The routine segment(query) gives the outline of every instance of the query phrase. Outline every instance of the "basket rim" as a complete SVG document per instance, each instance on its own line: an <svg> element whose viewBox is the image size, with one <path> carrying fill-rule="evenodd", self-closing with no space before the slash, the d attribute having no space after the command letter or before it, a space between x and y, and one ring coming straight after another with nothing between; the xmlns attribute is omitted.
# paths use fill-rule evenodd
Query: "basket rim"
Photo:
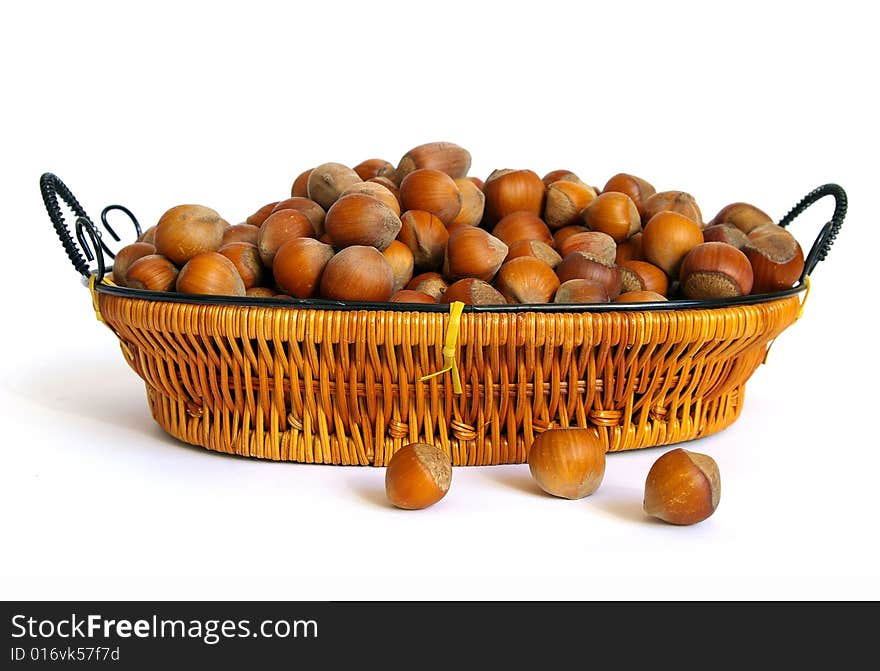
<svg viewBox="0 0 880 671"><path fill-rule="evenodd" d="M449 304L337 301L322 299L275 298L271 297L199 295L145 290L95 282L94 289L98 293L120 297L149 300L157 302L184 303L203 305L250 307L291 308L346 311L379 311L449 313ZM775 292L730 298L707 300L684 299L659 302L576 304L554 304L465 305L463 311L467 313L495 313L499 314L520 313L586 313L709 310L766 303L798 295L807 288L807 282L803 278L790 288Z"/></svg>

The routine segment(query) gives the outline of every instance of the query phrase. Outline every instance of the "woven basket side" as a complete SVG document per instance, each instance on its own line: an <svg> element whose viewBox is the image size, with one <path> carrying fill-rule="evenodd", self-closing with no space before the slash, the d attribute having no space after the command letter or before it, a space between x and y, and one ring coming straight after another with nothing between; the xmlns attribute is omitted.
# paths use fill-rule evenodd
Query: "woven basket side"
<svg viewBox="0 0 880 671"><path fill-rule="evenodd" d="M535 434L555 426L595 426L609 450L623 450L679 442L717 431L735 420L741 409L743 385L763 359L768 344L798 317L798 297L725 309L587 313L465 313L460 322L457 361L465 390L455 395L447 374L421 382L422 377L443 367L442 349L449 319L448 314L248 307L170 303L99 294L101 313L120 338L129 364L144 379L153 416L171 435L209 449L262 458L316 463L384 465L395 451L410 441L427 441L443 447L457 464L523 463Z"/></svg>

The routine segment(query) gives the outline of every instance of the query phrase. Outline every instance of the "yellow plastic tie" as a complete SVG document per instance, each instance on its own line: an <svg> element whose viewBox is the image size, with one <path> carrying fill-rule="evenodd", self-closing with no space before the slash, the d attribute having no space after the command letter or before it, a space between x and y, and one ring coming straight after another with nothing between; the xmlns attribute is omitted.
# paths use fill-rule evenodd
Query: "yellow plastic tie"
<svg viewBox="0 0 880 671"><path fill-rule="evenodd" d="M102 323L107 324L106 323L101 314L98 301L97 293L95 288L96 280L96 275L92 274L89 278L89 287L92 299L93 308L95 312L97 320Z"/></svg>
<svg viewBox="0 0 880 671"><path fill-rule="evenodd" d="M460 376L455 355L460 326L461 315L465 304L459 301L451 302L449 321L447 327L442 353L445 367L433 373L421 377L420 381L425 381L447 372L451 371L453 388L454 393L458 394L462 393Z"/></svg>
<svg viewBox="0 0 880 671"><path fill-rule="evenodd" d="M806 288L803 299L800 304L799 311L795 320L799 320L802 316L804 311L804 307L806 303L809 296L811 285L810 276L805 274L804 280Z"/></svg>

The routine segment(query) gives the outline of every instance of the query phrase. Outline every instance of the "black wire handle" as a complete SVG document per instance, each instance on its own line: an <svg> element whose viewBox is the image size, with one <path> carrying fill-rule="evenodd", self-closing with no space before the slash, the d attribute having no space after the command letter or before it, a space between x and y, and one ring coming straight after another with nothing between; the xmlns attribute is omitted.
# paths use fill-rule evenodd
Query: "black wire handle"
<svg viewBox="0 0 880 671"><path fill-rule="evenodd" d="M67 186L53 173L44 173L40 179L40 188L45 207L55 230L73 266L87 280L92 274L89 267L91 261L97 261L96 281L100 283L106 271L105 257L115 258L114 252L106 245L99 230ZM114 240L118 242L122 239L109 224L107 220L108 211L121 210L127 215L133 224L138 238L142 231L136 218L127 208L117 205L105 207L101 214L102 225ZM73 234L66 223L59 202L59 198L67 205L76 217Z"/></svg>
<svg viewBox="0 0 880 671"><path fill-rule="evenodd" d="M848 204L847 195L843 188L836 184L830 183L817 188L808 194L780 220L779 225L785 227L809 207L826 196L832 196L835 201L834 211L830 220L821 229L805 260L804 269L800 278L799 282L803 282L806 276L810 275L818 263L826 258L832 244L839 232L846 214Z"/></svg>

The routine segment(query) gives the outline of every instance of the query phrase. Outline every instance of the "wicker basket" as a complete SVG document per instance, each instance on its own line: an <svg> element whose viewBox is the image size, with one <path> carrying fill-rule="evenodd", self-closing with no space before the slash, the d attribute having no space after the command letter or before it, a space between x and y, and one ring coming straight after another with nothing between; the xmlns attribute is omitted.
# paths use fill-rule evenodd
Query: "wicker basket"
<svg viewBox="0 0 880 671"><path fill-rule="evenodd" d="M96 315L118 336L125 361L144 380L151 414L166 432L185 442L221 452L275 460L348 465L385 465L396 450L409 442L422 441L442 446L456 465L523 463L535 434L553 427L594 427L610 452L664 445L713 434L734 422L742 411L745 383L764 359L770 343L799 317L810 273L825 256L846 214L846 193L833 183L810 192L780 223L784 226L824 195L835 197L835 211L808 253L803 276L793 288L780 293L720 301L588 306L508 306L491 308L434 306L189 296L119 288L104 279L106 247L98 231L69 190L54 175L45 174L40 183L46 207L71 261L90 285ZM66 225L58 202L59 195L76 215L76 241Z"/></svg>

